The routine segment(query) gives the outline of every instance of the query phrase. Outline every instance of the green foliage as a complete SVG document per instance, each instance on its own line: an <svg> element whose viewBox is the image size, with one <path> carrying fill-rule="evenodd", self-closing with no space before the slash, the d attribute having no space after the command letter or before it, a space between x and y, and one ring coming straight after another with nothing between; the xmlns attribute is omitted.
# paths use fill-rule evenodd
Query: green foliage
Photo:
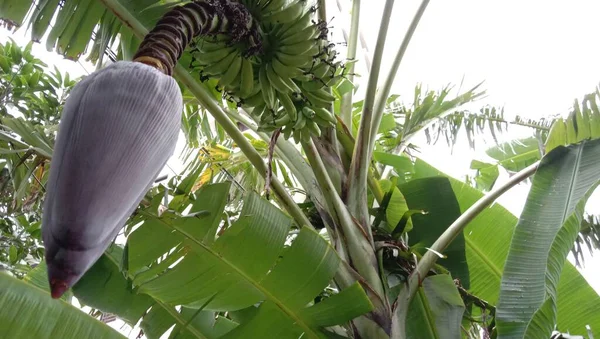
<svg viewBox="0 0 600 339"><path fill-rule="evenodd" d="M584 140L600 138L600 111L598 107L600 103L600 88L597 88L595 92L585 95L580 105L578 100L575 100L572 111L567 119L559 118L553 124L545 144L545 151L549 152L553 149L559 146L573 144Z"/></svg>
<svg viewBox="0 0 600 339"><path fill-rule="evenodd" d="M435 128L434 124L441 121L459 107L476 100L486 93L483 91L478 91L480 84L473 88L451 99L448 98L452 90L452 86L447 86L438 92L432 91L423 92L421 85L416 86L413 100L411 106L397 99L388 103L389 113L397 121L396 126L392 128L385 114L379 132L383 134L378 140L379 145L376 149L380 148L386 151L404 149L408 146L412 137L417 133L423 130L430 140L430 128ZM354 105L354 112L361 112L363 103L359 102ZM458 132L458 128L452 133L452 138L455 139ZM355 116L356 126L359 119Z"/></svg>
<svg viewBox="0 0 600 339"><path fill-rule="evenodd" d="M157 209L164 195L158 192L147 207L141 207L128 224L136 227L128 236L125 252L113 245L73 289L74 295L85 304L117 315L132 325L142 318L142 328L148 329L148 338L156 338L177 322L174 333L211 338L256 338L267 333L278 333L283 336L304 334L309 337L319 337L329 333L322 328L342 324L373 308L359 283L326 297L316 298L328 285L341 262L334 250L314 231L304 228L296 235L289 236L291 221L270 203L253 193L248 194L241 212L230 220L223 212L230 192L229 183L206 185L196 192L190 210L184 215L179 215L180 204L187 206L188 202L176 199L169 204L169 210L158 214ZM255 314L243 321L238 317L230 318L223 313L241 310ZM181 326L189 324L194 328L185 330ZM180 311L176 310L175 305L184 305Z"/></svg>
<svg viewBox="0 0 600 339"><path fill-rule="evenodd" d="M508 254L508 245L512 238L518 219L501 205L494 204L478 215L464 230L467 262L470 274L470 293L493 306L497 304L505 264ZM586 333L586 325L590 325L593 329L600 328L600 319L594 316L597 306L600 302L600 297L571 263L566 262L558 283L558 315L556 323L559 330L572 333ZM454 192L459 203L461 212L465 211L484 195L483 193L463 182L449 178ZM417 160L415 164L415 178L424 178L447 175L421 160ZM494 319L489 313L481 314L476 309L471 316L480 321L490 321Z"/></svg>
<svg viewBox="0 0 600 339"><path fill-rule="evenodd" d="M447 275L443 274L429 277L423 280L423 284L414 300L411 302L409 316L407 320L408 325L407 330L407 337L412 338L457 338L462 338L461 333L461 323L465 309L462 299L456 288L454 281Z"/></svg>
<svg viewBox="0 0 600 339"><path fill-rule="evenodd" d="M487 191L491 190L495 183L499 175L498 165L491 164L475 160L472 160L470 168L476 170L475 183L475 187L482 191Z"/></svg>
<svg viewBox="0 0 600 339"><path fill-rule="evenodd" d="M549 123L543 119L537 122L530 121L521 125L538 129L535 136L523 139L509 141L486 150L486 154L496 160L497 164L487 164L474 160L471 167L477 171L474 178L475 186L480 189L489 190L497 177L498 165L511 173L515 173L541 159L543 155L559 145L564 146L586 140L598 138L600 134L600 112L598 108L600 101L600 90L595 91L584 96L580 105L579 100L575 100L573 107L567 118L560 118L553 120ZM599 248L600 230L594 222L596 216L588 216L582 223L579 237L575 239L576 244L572 251L578 263L583 259L582 249L584 245L590 252ZM542 129L543 133L537 133Z"/></svg>
<svg viewBox="0 0 600 339"><path fill-rule="evenodd" d="M542 147L541 142L538 138L531 137L526 139L509 141L486 150L486 154L497 161L500 166L511 172L517 172L525 168L541 159L542 153L540 149Z"/></svg>
<svg viewBox="0 0 600 339"><path fill-rule="evenodd" d="M46 293L34 286L18 280L0 272L0 331L4 336L14 338L52 338L56 337L65 338L125 338L117 332L104 324L88 316L76 308L66 303L50 299Z"/></svg>
<svg viewBox="0 0 600 339"><path fill-rule="evenodd" d="M56 127L65 99L76 80L71 80L68 73L63 74L56 69L51 73L44 63L31 54L31 43L23 49L12 41L0 46L0 89L2 104L0 108L0 166L2 170L0 189L0 263L18 277L22 277L30 268L30 265L39 263L44 253L40 243L40 220L41 206Z"/></svg>
<svg viewBox="0 0 600 339"><path fill-rule="evenodd" d="M512 337L543 338L549 336L554 326L557 312L556 305L558 280L567 255L577 236L583 216L583 210L586 200L597 185L600 177L600 141L596 140L567 147L558 147L545 156L533 180L533 185L520 220L517 225L505 267L501 287L497 319L499 335L507 338Z"/></svg>
<svg viewBox="0 0 600 339"><path fill-rule="evenodd" d="M421 210L425 213L412 216L413 229L409 234L409 243L413 250L421 255L431 247L435 241L451 223L460 216L460 208L448 178L437 177L439 178L429 178L415 179L399 187L405 197L409 208L413 210ZM464 237L461 233L445 252L445 257L439 260L440 264L449 270L455 279L459 279L462 285L468 288L470 284L470 275L465 254L465 242Z"/></svg>
<svg viewBox="0 0 600 339"><path fill-rule="evenodd" d="M35 124L52 125L57 124L62 107L70 89L78 80L70 78L68 73L62 74L56 67L53 72L49 72L47 65L31 54L32 42L23 49L12 40L4 44L0 44L0 65L1 69L0 76L0 116L5 117L10 115L23 117L28 121Z"/></svg>

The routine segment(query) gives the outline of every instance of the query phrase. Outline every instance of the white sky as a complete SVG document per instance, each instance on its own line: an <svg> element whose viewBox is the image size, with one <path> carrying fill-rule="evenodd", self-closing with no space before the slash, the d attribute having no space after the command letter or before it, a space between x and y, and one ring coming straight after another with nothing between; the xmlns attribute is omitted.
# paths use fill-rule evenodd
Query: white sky
<svg viewBox="0 0 600 339"><path fill-rule="evenodd" d="M536 119L558 113L567 114L574 100L594 90L600 82L600 46L597 42L600 23L597 16L600 11L600 2L595 0L551 1L532 0L526 1L508 0L504 1L457 0L453 1L431 1L407 51L397 76L393 92L405 96L409 102L416 83L422 83L424 87L436 90L450 83L458 86L464 77L463 89L485 80L484 87L489 95L479 103L503 106L508 119L516 115ZM422 149L422 158L455 177L461 177L468 172L470 162L474 157L484 159L485 144L481 141L476 152L468 151L466 140L461 140L452 155L444 143ZM420 2L419 0L396 1L386 46L383 70L384 75ZM384 1L362 1L361 28L367 39L371 53L374 47ZM81 64L65 60L53 53L48 53L43 45L35 44L33 51L37 57L76 76L93 71L94 67L86 63L87 72ZM499 201L514 213L519 214L527 195L527 186L520 185L509 192ZM600 291L600 259L597 255L588 259L582 273L596 290ZM328 14L334 17L332 25L348 23L348 16L339 14L335 1L329 0ZM588 204L588 210L600 214L600 198L597 194ZM11 36L22 46L29 40L21 30ZM514 129L505 138L528 136L531 131ZM0 41L6 41L8 35L6 30L0 29ZM348 3L344 9L351 10Z"/></svg>

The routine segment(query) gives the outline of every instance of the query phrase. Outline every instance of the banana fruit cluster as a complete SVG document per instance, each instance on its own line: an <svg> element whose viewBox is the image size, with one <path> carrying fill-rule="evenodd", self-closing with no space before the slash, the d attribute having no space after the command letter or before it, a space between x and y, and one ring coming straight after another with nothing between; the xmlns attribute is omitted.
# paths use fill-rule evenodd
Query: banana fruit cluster
<svg viewBox="0 0 600 339"><path fill-rule="evenodd" d="M194 60L193 64L204 78L218 78L218 87L240 106L248 109L259 124L260 130L269 132L281 128L282 133L286 139L293 137L296 142L309 139L311 135L321 136L321 128L335 124L336 118L330 110L335 99L328 89L344 76L344 68L340 61L336 61L336 54L332 45L327 42L327 27L322 23L315 22L314 14L315 10L307 5L307 0L294 0L290 3L286 0L246 0L241 2L250 10L261 30L263 44L261 53L248 57L247 47L244 42L232 43L231 39L224 35L220 35L195 41L195 48L192 52Z"/></svg>

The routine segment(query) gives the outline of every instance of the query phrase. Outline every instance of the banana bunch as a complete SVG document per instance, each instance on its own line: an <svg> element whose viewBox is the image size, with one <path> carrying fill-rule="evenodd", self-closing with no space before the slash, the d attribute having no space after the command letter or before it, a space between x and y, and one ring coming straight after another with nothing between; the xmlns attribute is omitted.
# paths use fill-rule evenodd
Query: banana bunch
<svg viewBox="0 0 600 339"><path fill-rule="evenodd" d="M244 0L241 2L249 8L261 29L263 46L261 53L250 57L246 56L248 47L242 42L233 43L227 36L221 35L196 41L196 47L192 54L197 68L204 78L218 78L218 86L242 107L249 109L259 125L260 130L269 132L281 128L285 139L293 137L296 142L309 139L311 135L321 136L321 128L331 126L336 123L336 118L330 110L335 99L328 89L344 76L344 68L340 61L335 61L336 55L332 45L327 44L327 27L322 23L316 23L313 15L315 10L308 6L306 0L259 0Z"/></svg>

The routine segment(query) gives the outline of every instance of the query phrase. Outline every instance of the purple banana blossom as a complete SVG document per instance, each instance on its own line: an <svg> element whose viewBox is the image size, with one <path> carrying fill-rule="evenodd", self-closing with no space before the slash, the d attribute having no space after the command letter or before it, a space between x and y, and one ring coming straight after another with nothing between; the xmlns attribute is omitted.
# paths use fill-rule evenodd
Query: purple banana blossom
<svg viewBox="0 0 600 339"><path fill-rule="evenodd" d="M64 107L55 145L44 204L42 234L45 247L45 253L52 298L58 298L69 288L74 285L105 251L138 205L167 161L174 151L180 127L182 107L182 95L175 80L152 67L136 62L119 61L88 76L74 87Z"/></svg>

